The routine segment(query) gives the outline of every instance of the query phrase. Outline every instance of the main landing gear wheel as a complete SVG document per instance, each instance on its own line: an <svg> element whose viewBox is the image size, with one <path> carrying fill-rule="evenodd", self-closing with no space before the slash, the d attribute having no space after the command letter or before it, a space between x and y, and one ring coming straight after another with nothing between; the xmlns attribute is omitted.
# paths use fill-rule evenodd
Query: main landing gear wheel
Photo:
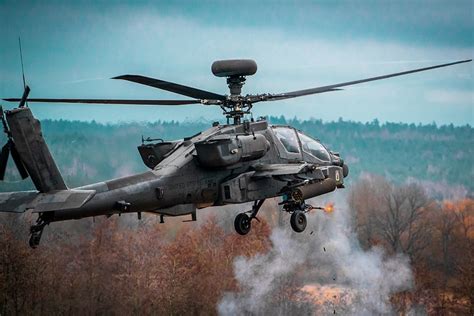
<svg viewBox="0 0 474 316"><path fill-rule="evenodd" d="M237 233L241 235L245 235L248 234L251 228L251 221L255 218L258 222L259 221L257 217L256 217L259 210L263 204L265 200L266 199L263 199L259 200L255 200L251 211L250 211L246 213L250 213L250 216L245 213L239 213L236 217L234 221L234 226Z"/></svg>
<svg viewBox="0 0 474 316"><path fill-rule="evenodd" d="M239 213L236 217L234 222L234 226L237 233L241 235L245 235L248 234L251 228L251 220L249 216L247 214L243 213Z"/></svg>
<svg viewBox="0 0 474 316"><path fill-rule="evenodd" d="M290 222L292 229L296 232L300 233L304 231L307 225L307 221L306 216L303 211L294 211L291 216Z"/></svg>

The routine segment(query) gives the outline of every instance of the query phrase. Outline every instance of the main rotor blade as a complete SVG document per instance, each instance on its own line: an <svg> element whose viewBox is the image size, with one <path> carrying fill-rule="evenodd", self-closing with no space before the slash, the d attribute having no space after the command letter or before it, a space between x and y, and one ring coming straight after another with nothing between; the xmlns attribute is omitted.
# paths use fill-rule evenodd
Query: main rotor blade
<svg viewBox="0 0 474 316"><path fill-rule="evenodd" d="M4 178L5 173L9 156L10 149L8 143L6 143L2 148L0 155L0 180L3 180Z"/></svg>
<svg viewBox="0 0 474 316"><path fill-rule="evenodd" d="M116 99L63 99L41 98L33 98L28 100L28 102L54 103L73 103L96 104L121 104L144 105L168 105L173 106L193 104L200 104L202 100L138 100ZM16 102L21 99L15 98L7 98L2 100L12 102Z"/></svg>
<svg viewBox="0 0 474 316"><path fill-rule="evenodd" d="M19 154L16 148L14 143L11 142L10 145L10 149L11 155L16 166L19 172L22 179L26 179L29 176L27 171L23 164L23 163Z"/></svg>
<svg viewBox="0 0 474 316"><path fill-rule="evenodd" d="M111 79L120 79L129 81L149 86L179 94L198 99L219 100L224 100L227 98L223 95L222 95L202 90L187 86L182 85L153 78L137 75L124 75L115 77Z"/></svg>
<svg viewBox="0 0 474 316"><path fill-rule="evenodd" d="M262 101L272 101L285 99L298 97L308 95L322 93L337 90L336 88L363 83L367 82L372 81L380 80L403 75L435 69L454 65L473 61L470 59L466 60L459 61L443 64L422 68L390 74L358 80L324 86L301 90L283 93L277 94L271 94L267 95Z"/></svg>

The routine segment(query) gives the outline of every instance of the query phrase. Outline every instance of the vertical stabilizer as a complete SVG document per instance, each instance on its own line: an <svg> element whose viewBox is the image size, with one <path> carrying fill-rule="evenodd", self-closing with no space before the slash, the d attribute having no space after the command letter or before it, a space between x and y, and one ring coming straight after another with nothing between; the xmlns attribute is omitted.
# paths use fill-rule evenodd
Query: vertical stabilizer
<svg viewBox="0 0 474 316"><path fill-rule="evenodd" d="M7 112L6 110L5 114L9 129L16 148L26 169L38 191L42 192L46 192L58 190L66 190L67 188L42 135L40 123L32 114L28 107L20 107Z"/></svg>

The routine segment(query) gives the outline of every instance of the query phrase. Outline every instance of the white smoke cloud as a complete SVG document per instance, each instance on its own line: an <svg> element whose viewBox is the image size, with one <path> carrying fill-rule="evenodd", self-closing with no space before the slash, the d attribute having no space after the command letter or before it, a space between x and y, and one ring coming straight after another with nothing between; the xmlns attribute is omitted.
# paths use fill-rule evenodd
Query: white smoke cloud
<svg viewBox="0 0 474 316"><path fill-rule="evenodd" d="M360 246L351 224L351 217L347 206L343 206L343 199L339 196L335 212L330 214L318 213L309 215L306 231L301 234L294 233L290 227L275 228L271 235L272 248L268 253L249 258L240 257L234 261L234 274L241 290L234 293L226 293L218 305L219 315L265 314L310 313L320 312L324 313L333 312L339 314L366 315L393 314L389 301L390 295L396 292L408 289L412 286L412 275L408 260L405 256L399 255L388 258L379 247L364 251ZM275 301L275 295L290 280L295 280L298 287L302 288L306 285L313 285L346 289L351 293L349 302L319 305L314 303L304 305L304 300L296 301L291 306L294 310L283 310L289 306Z"/></svg>

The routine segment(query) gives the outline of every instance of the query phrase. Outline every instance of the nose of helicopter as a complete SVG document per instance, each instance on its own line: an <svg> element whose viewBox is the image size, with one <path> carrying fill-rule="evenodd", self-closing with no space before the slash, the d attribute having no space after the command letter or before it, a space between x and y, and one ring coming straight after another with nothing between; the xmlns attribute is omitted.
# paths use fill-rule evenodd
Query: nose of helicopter
<svg viewBox="0 0 474 316"><path fill-rule="evenodd" d="M342 167L343 169L343 177L346 178L348 176L349 172L349 168L347 164L345 162Z"/></svg>

